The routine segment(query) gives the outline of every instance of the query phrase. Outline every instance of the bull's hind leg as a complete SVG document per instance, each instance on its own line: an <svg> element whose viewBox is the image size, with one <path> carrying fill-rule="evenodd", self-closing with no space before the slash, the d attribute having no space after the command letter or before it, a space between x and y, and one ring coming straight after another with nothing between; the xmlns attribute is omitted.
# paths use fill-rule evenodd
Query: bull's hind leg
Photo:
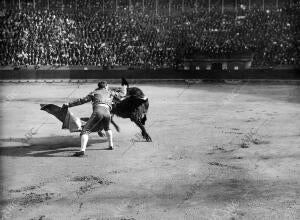
<svg viewBox="0 0 300 220"><path fill-rule="evenodd" d="M152 141L151 137L150 137L141 121L142 120L134 119L136 118L131 118L132 121L141 129L143 138L146 139L147 142L152 142Z"/></svg>

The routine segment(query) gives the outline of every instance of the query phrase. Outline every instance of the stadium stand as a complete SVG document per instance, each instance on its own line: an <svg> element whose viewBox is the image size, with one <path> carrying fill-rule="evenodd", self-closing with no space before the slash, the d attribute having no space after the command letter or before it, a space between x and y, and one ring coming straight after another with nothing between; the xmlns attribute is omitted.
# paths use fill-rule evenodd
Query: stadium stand
<svg viewBox="0 0 300 220"><path fill-rule="evenodd" d="M72 6L68 0L70 10L59 8L43 8L23 7L19 9L5 9L1 10L0 43L0 58L1 66L14 65L12 66L28 65L41 66L50 65L54 66L79 65L99 66L104 68L119 68L123 66L134 68L175 68L181 64L183 57L194 53L201 54L211 57L230 56L234 54L254 53L253 66L258 67L267 67L277 65L299 65L299 4L290 5L271 10L254 7L243 11L239 16L235 11L229 10L224 13L218 10L209 10L195 6L192 1L187 1L193 9L189 10L178 10L172 13L158 14L146 9L152 5L147 1L146 6L136 2L128 8L121 0L119 10L112 10L115 6L109 1L105 2L110 11L104 10L99 4L97 10L91 10L93 4ZM180 1L174 1L174 6L178 9L182 6ZM168 9L168 5L163 3L162 8Z"/></svg>

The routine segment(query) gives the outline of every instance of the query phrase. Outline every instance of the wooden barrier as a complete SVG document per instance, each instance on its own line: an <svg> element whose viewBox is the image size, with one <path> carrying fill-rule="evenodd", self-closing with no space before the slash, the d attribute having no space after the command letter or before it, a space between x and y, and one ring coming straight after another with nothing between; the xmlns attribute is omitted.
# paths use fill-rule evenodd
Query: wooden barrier
<svg viewBox="0 0 300 220"><path fill-rule="evenodd" d="M40 80L52 79L67 80L80 80L87 81L90 79L119 79L123 77L130 79L152 79L156 80L163 79L211 79L217 80L222 79L267 79L290 80L300 80L300 71L293 69L282 69L278 70L272 69L252 69L240 71L189 71L168 69L154 70L84 70L86 71L80 70L24 70L0 70L0 80L25 80L29 79Z"/></svg>

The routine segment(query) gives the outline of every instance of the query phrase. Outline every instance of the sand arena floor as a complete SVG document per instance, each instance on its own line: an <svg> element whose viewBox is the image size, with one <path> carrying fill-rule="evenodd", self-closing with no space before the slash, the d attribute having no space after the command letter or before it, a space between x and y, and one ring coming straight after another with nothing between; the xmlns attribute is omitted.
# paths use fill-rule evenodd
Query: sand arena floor
<svg viewBox="0 0 300 220"><path fill-rule="evenodd" d="M57 119L40 109L39 104L44 103L62 104L76 98L82 97L95 88L95 84L13 84L3 83L1 87L1 110L0 114L1 136L0 154L1 164L1 207L2 219L81 219L235 219L300 219L300 87L296 85L280 85L244 83L231 85L226 84L145 83L135 85L142 89L149 98L150 106L146 127L154 142L149 143L141 140L138 128L128 119L114 118L122 130L119 134L113 129L116 150L110 151L104 150L107 146L106 139L91 135L86 157L82 158L69 157L80 147L79 134L61 130L61 124ZM89 104L70 109L77 116L90 116L92 108Z"/></svg>

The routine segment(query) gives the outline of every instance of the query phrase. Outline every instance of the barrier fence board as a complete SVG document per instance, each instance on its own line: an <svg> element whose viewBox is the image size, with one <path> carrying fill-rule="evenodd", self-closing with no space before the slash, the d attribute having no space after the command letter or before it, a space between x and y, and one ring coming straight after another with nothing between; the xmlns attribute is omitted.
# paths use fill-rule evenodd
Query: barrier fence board
<svg viewBox="0 0 300 220"><path fill-rule="evenodd" d="M59 81L68 79L73 80L79 79L83 80L96 79L118 79L122 77L130 79L200 79L280 79L285 80L283 79L295 80L300 79L300 73L295 69L278 70L270 69L254 69L239 71L190 71L167 69L162 70L124 70L120 71L116 70L109 70L105 71L93 70L84 71L80 70L0 70L0 80L24 80L29 79L33 80L54 79Z"/></svg>

